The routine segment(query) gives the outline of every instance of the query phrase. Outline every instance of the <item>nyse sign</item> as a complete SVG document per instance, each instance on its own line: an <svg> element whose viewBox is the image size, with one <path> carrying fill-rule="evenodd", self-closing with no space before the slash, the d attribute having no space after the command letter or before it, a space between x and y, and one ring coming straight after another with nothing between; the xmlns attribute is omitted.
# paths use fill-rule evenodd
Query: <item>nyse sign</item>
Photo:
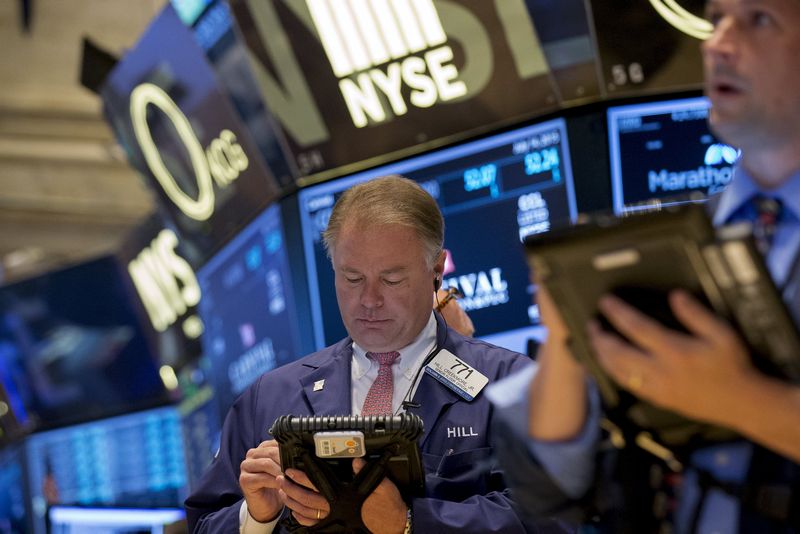
<svg viewBox="0 0 800 534"><path fill-rule="evenodd" d="M467 88L452 62L454 55L432 0L415 1L416 10L407 2L396 2L393 10L384 2L372 2L374 10L365 2L328 2L324 0L311 0L307 4L311 12L315 28L321 39L333 71L339 79L339 87L355 127L365 127L368 123L367 116L376 123L385 122L389 117L381 97L388 101L392 112L397 116L405 115L408 110L403 93L404 85L410 89L409 103L421 108L431 107L438 101L447 101L467 95ZM409 55L424 51L423 58ZM349 76L356 74L355 81Z"/></svg>
<svg viewBox="0 0 800 534"><path fill-rule="evenodd" d="M154 240L128 264L128 271L154 328L157 332L164 332L189 310L199 303L201 295L201 290L193 270L187 261L177 254L178 238L171 230L163 229ZM202 332L202 324L198 317L192 316L183 321L183 331L186 336L193 339L198 337Z"/></svg>
<svg viewBox="0 0 800 534"><path fill-rule="evenodd" d="M266 104L282 127L297 161L313 163L299 166L302 172L313 173L372 158L478 128L483 128L554 108L558 102L544 54L524 0L232 0L231 5L248 47L252 68Z"/></svg>

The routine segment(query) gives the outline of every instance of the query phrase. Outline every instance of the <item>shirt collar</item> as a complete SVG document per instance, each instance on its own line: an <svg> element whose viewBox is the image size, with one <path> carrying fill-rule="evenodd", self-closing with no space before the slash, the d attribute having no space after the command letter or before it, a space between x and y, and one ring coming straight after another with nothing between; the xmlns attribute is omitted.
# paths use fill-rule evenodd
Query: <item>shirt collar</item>
<svg viewBox="0 0 800 534"><path fill-rule="evenodd" d="M396 364L400 371L410 380L413 376L420 363L430 352L436 343L436 321L432 311L428 321L414 340L407 346L399 350L400 356ZM361 347L354 341L352 345L353 351L353 370L355 379L360 379L369 370L371 365L378 365L366 356L366 350Z"/></svg>
<svg viewBox="0 0 800 534"><path fill-rule="evenodd" d="M728 223L733 215L756 193L764 193L781 200L785 213L790 214L796 220L800 215L800 171L795 173L778 188L765 192L756 184L752 177L741 165L737 165L733 179L726 189L721 194L719 204L713 218L713 224L719 225Z"/></svg>

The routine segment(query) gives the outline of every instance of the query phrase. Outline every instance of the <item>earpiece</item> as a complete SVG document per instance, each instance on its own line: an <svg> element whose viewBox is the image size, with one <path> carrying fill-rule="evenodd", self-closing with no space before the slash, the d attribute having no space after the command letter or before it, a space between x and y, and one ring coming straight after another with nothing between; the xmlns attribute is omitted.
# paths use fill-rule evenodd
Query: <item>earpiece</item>
<svg viewBox="0 0 800 534"><path fill-rule="evenodd" d="M433 281L434 291L438 291L441 285L441 281L440 277L436 276L435 276Z"/></svg>

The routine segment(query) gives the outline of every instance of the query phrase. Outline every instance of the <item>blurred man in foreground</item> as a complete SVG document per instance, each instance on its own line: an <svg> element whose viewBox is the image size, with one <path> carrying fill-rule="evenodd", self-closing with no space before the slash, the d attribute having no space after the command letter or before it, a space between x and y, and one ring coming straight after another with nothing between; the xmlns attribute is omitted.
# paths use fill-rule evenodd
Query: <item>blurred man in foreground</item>
<svg viewBox="0 0 800 534"><path fill-rule="evenodd" d="M670 306L689 334L670 330L610 295L600 301L601 312L627 340L592 323L587 325L599 361L618 385L645 400L693 419L731 428L748 441L698 449L682 479L673 476L676 505L669 528L676 532L793 532L800 527L800 405L800 386L765 376L754 368L746 348L732 329L687 294L676 290L670 296ZM773 221L765 251L767 265L797 323L800 317L800 90L800 0L709 0L706 14L715 27L712 37L702 45L707 94L711 101L710 126L723 141L742 150L731 185L709 204L715 225L755 218L766 197ZM547 292L541 289L537 300L550 335L538 354L539 367L503 386L503 420L523 440L507 450L506 461L516 467L510 477L518 499L533 514L559 514L599 509L590 489L595 485L598 408L597 398L583 368L571 357L567 342L569 334ZM585 513L570 516L577 520L589 520ZM519 396L507 398L513 384Z"/></svg>

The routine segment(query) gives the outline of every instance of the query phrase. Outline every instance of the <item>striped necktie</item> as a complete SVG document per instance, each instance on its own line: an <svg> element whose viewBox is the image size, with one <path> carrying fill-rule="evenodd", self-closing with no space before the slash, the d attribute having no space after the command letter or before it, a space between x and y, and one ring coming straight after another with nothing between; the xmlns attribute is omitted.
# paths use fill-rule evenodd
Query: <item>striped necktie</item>
<svg viewBox="0 0 800 534"><path fill-rule="evenodd" d="M772 244L777 225L780 220L782 214L783 208L781 200L763 195L755 195L751 200L754 209L753 220L753 235L757 246L762 255L766 256Z"/></svg>

